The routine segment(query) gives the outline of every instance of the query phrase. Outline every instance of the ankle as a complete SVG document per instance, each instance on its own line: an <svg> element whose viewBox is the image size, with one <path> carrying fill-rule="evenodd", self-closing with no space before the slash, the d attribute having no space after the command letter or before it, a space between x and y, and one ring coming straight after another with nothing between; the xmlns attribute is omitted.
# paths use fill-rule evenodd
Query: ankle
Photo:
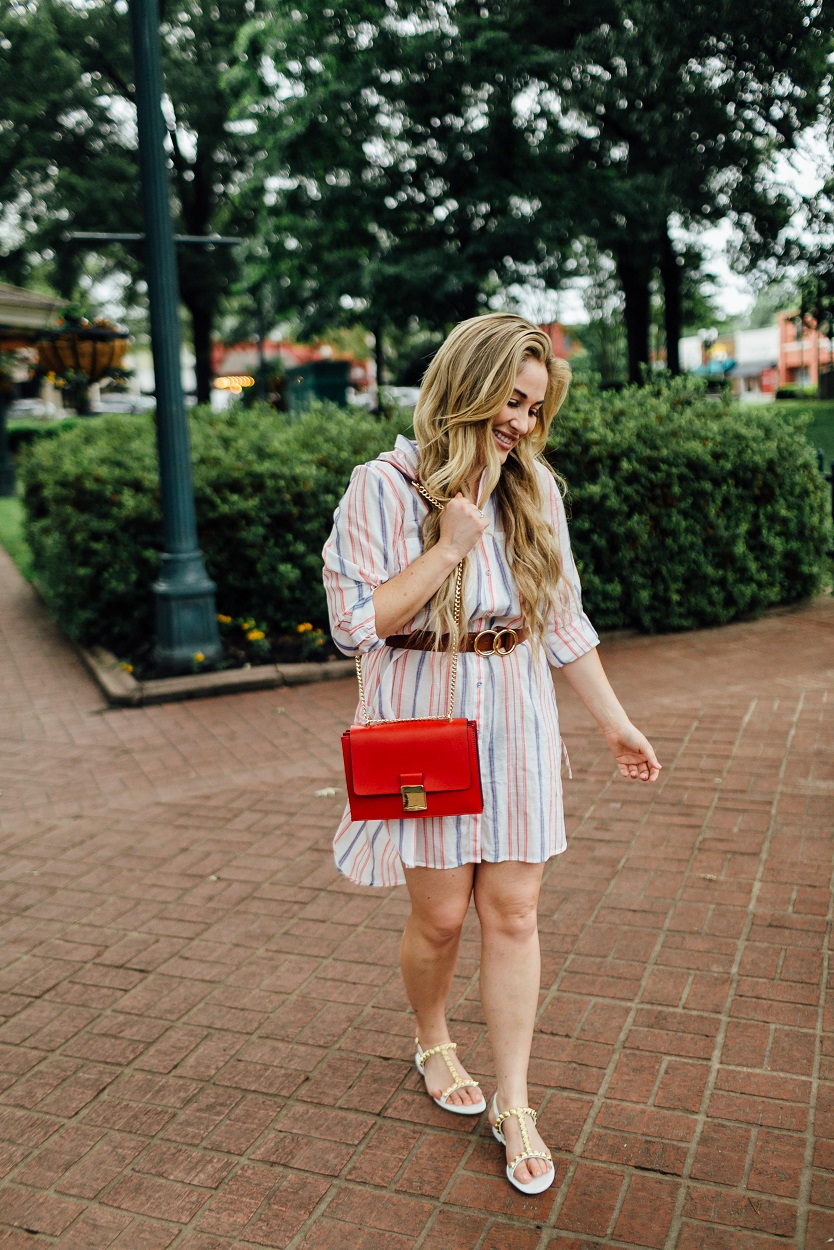
<svg viewBox="0 0 834 1250"><path fill-rule="evenodd" d="M496 1101L499 1113L508 1111L512 1108L528 1107L529 1103L526 1085L515 1085L509 1083L505 1086L499 1085L496 1090Z"/></svg>
<svg viewBox="0 0 834 1250"><path fill-rule="evenodd" d="M416 1024L415 1029L415 1038L421 1049L425 1051L450 1040L448 1028L445 1021L426 1024Z"/></svg>

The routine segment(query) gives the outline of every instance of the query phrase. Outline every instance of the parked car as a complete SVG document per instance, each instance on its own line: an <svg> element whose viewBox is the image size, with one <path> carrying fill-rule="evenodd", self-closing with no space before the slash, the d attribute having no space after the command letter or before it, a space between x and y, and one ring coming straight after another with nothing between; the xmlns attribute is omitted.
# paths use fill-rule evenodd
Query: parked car
<svg viewBox="0 0 834 1250"><path fill-rule="evenodd" d="M54 418L57 414L55 406L47 403L40 398L14 399L9 405L7 411L7 419L11 421L17 420Z"/></svg>
<svg viewBox="0 0 834 1250"><path fill-rule="evenodd" d="M93 414L113 413L134 414L156 410L156 402L154 398L149 396L132 394L122 392L102 396L97 404L92 405Z"/></svg>

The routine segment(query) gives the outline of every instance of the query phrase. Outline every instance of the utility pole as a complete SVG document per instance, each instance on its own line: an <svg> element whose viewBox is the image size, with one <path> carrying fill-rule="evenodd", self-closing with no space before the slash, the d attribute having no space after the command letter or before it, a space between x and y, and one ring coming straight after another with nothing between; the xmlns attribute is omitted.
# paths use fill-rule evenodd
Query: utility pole
<svg viewBox="0 0 834 1250"><path fill-rule="evenodd" d="M160 669L171 673L191 671L197 653L209 662L220 657L222 650L216 616L215 585L207 575L197 536L190 440L180 373L180 330L178 285L170 204L170 187L164 147L165 126L161 104L163 90L157 0L129 0L137 111L141 188L146 237L146 266L157 407L156 422L163 518L163 550L160 575L153 588L156 602L157 638L154 657Z"/></svg>

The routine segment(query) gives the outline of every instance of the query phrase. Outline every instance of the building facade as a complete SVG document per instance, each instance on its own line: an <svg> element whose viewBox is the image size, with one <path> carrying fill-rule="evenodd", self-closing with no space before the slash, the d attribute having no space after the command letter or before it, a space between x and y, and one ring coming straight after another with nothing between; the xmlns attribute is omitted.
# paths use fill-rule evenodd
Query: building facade
<svg viewBox="0 0 834 1250"><path fill-rule="evenodd" d="M815 322L807 317L803 326L798 309L778 313L779 347L779 385L816 388L823 392L827 389L826 376L832 365L832 340L821 334Z"/></svg>
<svg viewBox="0 0 834 1250"><path fill-rule="evenodd" d="M784 387L816 388L822 397L834 397L834 343L819 332L814 322L808 319L801 325L798 311L787 310L779 313L776 324L758 329L742 330L720 335L706 330L680 340L680 355L682 370L703 376L725 378L730 381L734 395L742 400L763 401L773 399L777 390Z"/></svg>

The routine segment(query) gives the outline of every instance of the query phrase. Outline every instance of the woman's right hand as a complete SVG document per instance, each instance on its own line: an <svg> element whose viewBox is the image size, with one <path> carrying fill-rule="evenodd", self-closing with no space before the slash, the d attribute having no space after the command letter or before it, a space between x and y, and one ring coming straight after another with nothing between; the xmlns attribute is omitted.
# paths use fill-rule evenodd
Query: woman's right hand
<svg viewBox="0 0 834 1250"><path fill-rule="evenodd" d="M463 559L477 544L489 526L488 520L476 506L459 491L445 506L440 522L438 545L448 548L455 556L457 562Z"/></svg>
<svg viewBox="0 0 834 1250"><path fill-rule="evenodd" d="M396 633L422 609L479 540L490 524L477 507L462 494L458 494L446 504L440 519L438 542L392 578L378 586L373 593L376 632L379 638L386 638Z"/></svg>

